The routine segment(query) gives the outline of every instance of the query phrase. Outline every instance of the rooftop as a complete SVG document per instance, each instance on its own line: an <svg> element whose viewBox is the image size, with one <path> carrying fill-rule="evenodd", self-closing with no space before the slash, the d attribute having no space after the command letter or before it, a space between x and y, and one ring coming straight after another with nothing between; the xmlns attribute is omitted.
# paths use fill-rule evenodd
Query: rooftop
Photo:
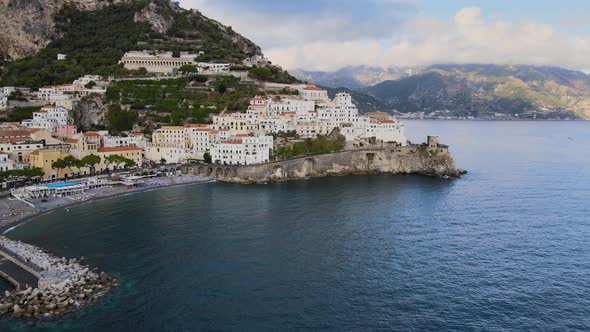
<svg viewBox="0 0 590 332"><path fill-rule="evenodd" d="M126 147L109 147L101 148L97 149L97 152L107 153L108 152L114 152L133 151L142 151L142 149L138 147L132 146L128 146Z"/></svg>

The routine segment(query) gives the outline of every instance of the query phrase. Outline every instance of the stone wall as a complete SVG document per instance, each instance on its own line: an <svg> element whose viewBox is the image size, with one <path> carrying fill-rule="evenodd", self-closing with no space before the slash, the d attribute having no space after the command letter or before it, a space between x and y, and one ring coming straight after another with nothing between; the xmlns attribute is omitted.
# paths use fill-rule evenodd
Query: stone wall
<svg viewBox="0 0 590 332"><path fill-rule="evenodd" d="M456 168L455 163L446 146L440 145L433 147L425 145L413 145L413 146L355 150L305 157L289 160L257 165L238 166L231 172L217 172L217 178L227 182L246 183L263 183L323 176L335 176L359 174L416 174L432 176L457 178L464 172Z"/></svg>

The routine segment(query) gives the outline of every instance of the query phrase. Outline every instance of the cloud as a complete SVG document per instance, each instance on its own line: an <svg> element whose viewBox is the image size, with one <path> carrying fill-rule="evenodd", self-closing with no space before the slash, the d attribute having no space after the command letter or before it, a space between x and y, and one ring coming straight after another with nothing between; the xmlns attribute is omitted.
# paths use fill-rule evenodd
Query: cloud
<svg viewBox="0 0 590 332"><path fill-rule="evenodd" d="M323 70L329 71L352 65L365 65L386 67L397 66L421 66L439 63L479 63L553 65L577 69L590 68L590 36L575 36L556 30L553 26L533 21L509 21L497 18L491 19L482 17L482 9L478 7L467 7L460 10L452 17L443 19L418 15L418 11L406 2L387 0L372 0L363 2L364 9L358 7L358 13L352 13L356 2L342 0L339 6L334 6L334 1L316 0L317 10L291 12L278 9L270 10L229 10L210 0L184 0L183 6L189 3L203 9L203 14L213 16L261 45L267 56L275 63L289 69ZM302 6L306 6L307 1L302 1ZM328 10L335 7L340 9Z"/></svg>

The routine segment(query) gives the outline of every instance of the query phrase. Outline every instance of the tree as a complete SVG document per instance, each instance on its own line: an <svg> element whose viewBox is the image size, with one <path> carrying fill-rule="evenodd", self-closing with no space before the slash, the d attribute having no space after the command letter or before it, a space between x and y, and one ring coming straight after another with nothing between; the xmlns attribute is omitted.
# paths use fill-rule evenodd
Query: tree
<svg viewBox="0 0 590 332"><path fill-rule="evenodd" d="M64 157L63 160L66 166L66 168L68 168L70 173L73 173L72 168L73 167L74 167L78 168L78 172L80 169L82 165L83 168L83 166L80 161L76 158L70 155Z"/></svg>
<svg viewBox="0 0 590 332"><path fill-rule="evenodd" d="M164 158L160 158L162 159L160 161L162 165L165 165L167 162L168 161Z"/></svg>
<svg viewBox="0 0 590 332"><path fill-rule="evenodd" d="M108 120L110 125L109 129L115 133L123 131L131 130L134 124L138 121L139 115L137 111L129 110L124 110L118 105L114 105L110 110L108 114Z"/></svg>
<svg viewBox="0 0 590 332"><path fill-rule="evenodd" d="M221 94L225 94L227 91L227 87L225 83L219 83L216 88L217 92Z"/></svg>
<svg viewBox="0 0 590 332"><path fill-rule="evenodd" d="M91 171L91 175L95 173L95 166L101 162L101 160L100 156L94 155L93 153L82 158L81 161L84 165L89 167Z"/></svg>
<svg viewBox="0 0 590 332"><path fill-rule="evenodd" d="M85 85L86 90L87 89L92 89L95 85L96 87L96 83L95 81L91 81Z"/></svg>
<svg viewBox="0 0 590 332"><path fill-rule="evenodd" d="M193 65L183 65L178 69L180 73L181 72L186 74L193 73L197 73L198 71L197 67Z"/></svg>
<svg viewBox="0 0 590 332"><path fill-rule="evenodd" d="M107 162L107 166L109 164L113 164L116 166L115 167L122 164L124 168L132 167L136 165L136 163L132 160L128 158L118 155L114 154L116 155L111 155L106 157L105 160Z"/></svg>
<svg viewBox="0 0 590 332"><path fill-rule="evenodd" d="M61 159L57 159L54 163L53 161L52 166L51 164L52 169L62 170L67 168L68 166L68 165L64 160L60 158Z"/></svg>
<svg viewBox="0 0 590 332"><path fill-rule="evenodd" d="M212 157L210 153L209 152L205 152L203 157L205 162L209 164L213 163L212 162Z"/></svg>

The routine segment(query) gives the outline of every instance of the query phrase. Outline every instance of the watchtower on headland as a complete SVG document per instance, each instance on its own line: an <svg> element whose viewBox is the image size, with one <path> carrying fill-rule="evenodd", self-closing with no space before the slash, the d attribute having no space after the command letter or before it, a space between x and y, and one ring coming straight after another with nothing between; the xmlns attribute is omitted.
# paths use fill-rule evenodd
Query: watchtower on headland
<svg viewBox="0 0 590 332"><path fill-rule="evenodd" d="M428 136L427 139L427 143L429 148L438 148L439 144L439 137L437 136Z"/></svg>

